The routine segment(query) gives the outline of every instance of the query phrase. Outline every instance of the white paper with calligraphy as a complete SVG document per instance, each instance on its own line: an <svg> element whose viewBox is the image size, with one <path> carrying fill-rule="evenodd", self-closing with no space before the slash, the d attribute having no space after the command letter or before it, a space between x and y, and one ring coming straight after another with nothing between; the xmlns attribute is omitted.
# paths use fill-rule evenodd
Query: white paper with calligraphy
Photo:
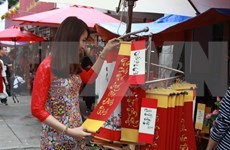
<svg viewBox="0 0 230 150"><path fill-rule="evenodd" d="M157 106L157 100L155 99L143 98L142 101L141 113L140 117L139 134L138 138L138 142L142 142L152 144L153 142L154 136L155 124L156 120Z"/></svg>
<svg viewBox="0 0 230 150"><path fill-rule="evenodd" d="M99 99L100 101L102 97L105 92L106 89L110 80L115 66L115 62L111 63L104 62L101 69L100 73L99 73L97 78L96 81L96 85L95 90L96 94L98 97L98 102L97 100L96 104L99 103Z"/></svg>
<svg viewBox="0 0 230 150"><path fill-rule="evenodd" d="M100 129L103 134L97 135L101 138L109 140L116 141L119 139L120 139L121 125L121 105L120 103L117 107L106 122L104 124L102 128ZM110 80L115 66L115 62L110 63L104 62L104 63L100 72L97 78L96 83L96 92L99 97L98 101L99 100L101 100L101 98L105 92L106 89ZM100 101L96 102L99 103L99 102Z"/></svg>
<svg viewBox="0 0 230 150"><path fill-rule="evenodd" d="M146 50L145 45L145 41L137 41L132 46L130 57L129 75L130 75L129 83L132 84L144 84L145 82L145 52Z"/></svg>
<svg viewBox="0 0 230 150"><path fill-rule="evenodd" d="M143 107L142 109L141 107L141 112L140 127L139 132L150 134L154 134L155 123L156 109Z"/></svg>

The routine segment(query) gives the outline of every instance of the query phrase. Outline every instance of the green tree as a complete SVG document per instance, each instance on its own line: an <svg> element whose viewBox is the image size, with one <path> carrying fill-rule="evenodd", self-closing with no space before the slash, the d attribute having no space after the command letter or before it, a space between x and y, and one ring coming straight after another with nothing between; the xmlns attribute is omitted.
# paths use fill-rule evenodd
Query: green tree
<svg viewBox="0 0 230 150"><path fill-rule="evenodd" d="M8 7L9 8L10 8L15 5L20 1L18 0L8 0L8 4L9 2ZM1 1L2 0L0 0L0 1ZM5 0L3 0L3 1L4 1Z"/></svg>

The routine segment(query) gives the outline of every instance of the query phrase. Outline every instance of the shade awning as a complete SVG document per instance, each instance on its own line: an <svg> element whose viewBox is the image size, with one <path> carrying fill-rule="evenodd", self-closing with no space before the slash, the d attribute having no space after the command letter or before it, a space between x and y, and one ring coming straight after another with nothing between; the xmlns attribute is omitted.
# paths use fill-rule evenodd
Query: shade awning
<svg viewBox="0 0 230 150"><path fill-rule="evenodd" d="M223 23L228 22L230 21L230 9L218 9L212 8L199 15L188 20L184 22L179 23L164 30L160 32L153 35L153 37L156 43L160 43L161 44L165 41L184 41L187 35L186 35L185 31L190 31L196 28L204 27L209 26L215 24Z"/></svg>
<svg viewBox="0 0 230 150"><path fill-rule="evenodd" d="M191 17L175 15L167 15L153 22L145 23L133 23L131 28L131 32L137 31L146 27L150 28L148 32L139 33L138 35L140 36L144 36L149 35L156 34L165 30L166 29L179 23L187 20L191 18ZM121 24L115 23L100 23L96 25L95 26L96 30L101 37L105 40L108 40L113 37L117 37L121 35L125 34L126 28L126 24L124 23L119 23Z"/></svg>
<svg viewBox="0 0 230 150"><path fill-rule="evenodd" d="M187 39L189 35L184 31L190 31L196 28L208 26L214 24L228 22L230 21L230 9L215 9L213 8L195 17L191 18L182 18L185 16L182 16L181 20L176 20L177 15L168 15L157 20L155 22L149 23L132 24L132 31L139 30L143 29L146 26L148 26L150 30L146 33L142 33L138 35L148 35L152 34L154 42L158 45L162 45L164 41L183 41ZM100 35L107 39L108 41L109 37L107 35L114 37L124 34L125 29L125 25L118 26L120 25L118 24L105 24L101 23L96 25L96 28ZM103 32L105 33L107 34L103 34ZM174 21L172 20L175 19Z"/></svg>

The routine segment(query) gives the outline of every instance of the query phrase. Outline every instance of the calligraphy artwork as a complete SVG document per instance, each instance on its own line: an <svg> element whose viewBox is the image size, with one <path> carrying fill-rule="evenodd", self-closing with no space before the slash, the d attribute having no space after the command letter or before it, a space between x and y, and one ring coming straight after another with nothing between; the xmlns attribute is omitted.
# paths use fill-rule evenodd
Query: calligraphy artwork
<svg viewBox="0 0 230 150"><path fill-rule="evenodd" d="M129 71L130 79L129 77L129 82L131 85L134 84L144 84L145 82L145 53L146 49L145 47L146 43L143 39L142 41L138 41L132 44L132 48L130 56L130 62Z"/></svg>
<svg viewBox="0 0 230 150"><path fill-rule="evenodd" d="M142 101L141 113L140 118L139 133L138 142L140 142L152 144L154 140L154 135L156 119L157 109L157 100L155 99L143 98Z"/></svg>
<svg viewBox="0 0 230 150"><path fill-rule="evenodd" d="M101 98L100 102L99 102L94 110L83 124L84 128L85 126L89 132L91 132L95 133L99 131L100 132L99 130L109 118L114 111L117 107L125 94L129 86L128 80L129 76L130 54L132 42L121 42L120 49L116 60L116 64L114 68L114 71L107 87L104 94Z"/></svg>
<svg viewBox="0 0 230 150"><path fill-rule="evenodd" d="M133 142L137 143L138 141L138 135L140 118L141 102L143 97L146 97L145 89L141 86L130 86L128 91L126 92L126 96L122 99L121 104L121 115L122 113L121 122L121 141Z"/></svg>

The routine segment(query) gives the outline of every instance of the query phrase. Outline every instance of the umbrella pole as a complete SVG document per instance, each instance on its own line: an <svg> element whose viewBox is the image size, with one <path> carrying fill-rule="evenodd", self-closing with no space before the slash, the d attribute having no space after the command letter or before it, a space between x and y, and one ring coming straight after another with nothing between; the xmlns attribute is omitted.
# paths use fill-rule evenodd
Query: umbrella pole
<svg viewBox="0 0 230 150"><path fill-rule="evenodd" d="M132 32L131 31L132 17L133 13L133 9L135 1L138 1L136 0L126 0L128 3L128 21L126 31L126 33Z"/></svg>
<svg viewBox="0 0 230 150"><path fill-rule="evenodd" d="M15 52L16 54L16 39L14 42L14 50L13 55L17 56L16 55ZM16 59L16 57L13 61L13 69L12 67L13 71L14 73L15 71L15 67L16 61L15 63Z"/></svg>

